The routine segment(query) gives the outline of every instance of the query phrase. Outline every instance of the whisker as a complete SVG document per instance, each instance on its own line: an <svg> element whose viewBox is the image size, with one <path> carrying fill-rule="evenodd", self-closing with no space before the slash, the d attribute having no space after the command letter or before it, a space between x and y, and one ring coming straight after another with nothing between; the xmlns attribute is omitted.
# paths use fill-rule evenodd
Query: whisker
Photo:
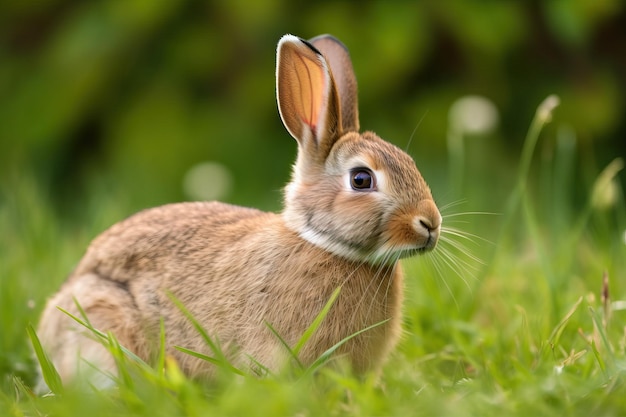
<svg viewBox="0 0 626 417"><path fill-rule="evenodd" d="M456 258L448 251L443 248L438 253L439 259L445 263L451 270L455 272L457 276L461 279L471 293L472 289L466 277L467 273L474 281L478 281L476 277L466 269L462 269L461 264L462 266L463 261Z"/></svg>
<svg viewBox="0 0 626 417"><path fill-rule="evenodd" d="M465 257L479 264L484 266L485 262L477 256L472 253L467 247L460 242L450 239L445 236L440 237L441 242L451 246L459 252ZM469 268L470 266L472 269L479 270L468 262L464 260L459 256L457 256L458 261L465 263ZM447 250L447 248L443 245L442 249Z"/></svg>
<svg viewBox="0 0 626 417"><path fill-rule="evenodd" d="M453 201L444 205L440 206L439 209L440 212L444 212L452 208L466 203L468 201L465 199L460 199L462 200Z"/></svg>
<svg viewBox="0 0 626 417"><path fill-rule="evenodd" d="M501 216L502 214L503 213L490 212L486 212L474 211L472 212L463 212L448 214L443 215L441 216L445 219L452 217L456 217L470 215L482 215ZM444 208L441 208L440 211L444 211Z"/></svg>
<svg viewBox="0 0 626 417"><path fill-rule="evenodd" d="M376 297L381 289L383 284L383 280L379 277L384 273L384 269L389 256L388 253L385 253L382 258L382 262L379 264L374 276L374 281L378 281L378 285L377 285L375 290L373 296L370 297L370 303L368 307L367 311L364 317L366 320L370 315L376 301ZM387 286L386 293L388 293L389 286ZM362 325L366 325L366 323L362 323Z"/></svg>
<svg viewBox="0 0 626 417"><path fill-rule="evenodd" d="M438 272L442 282L446 288L452 299L457 309L460 309L460 305L455 295L450 286L445 278L443 271L443 265L441 265L441 259L438 255L427 257L435 267Z"/></svg>
<svg viewBox="0 0 626 417"><path fill-rule="evenodd" d="M405 152L409 153L408 151L410 147L412 141L419 127L425 118L428 113L427 109L424 114L422 116L413 130L410 136L407 144L404 150Z"/></svg>
<svg viewBox="0 0 626 417"><path fill-rule="evenodd" d="M455 236L466 240L476 244L475 239L480 240L486 243L493 245L493 242L483 237L454 227L449 226L445 226L441 228L442 237L448 235Z"/></svg>
<svg viewBox="0 0 626 417"><path fill-rule="evenodd" d="M443 223L446 225L442 227L446 227L449 224L461 224L465 225L470 224L472 223L468 220L452 219L451 219L444 217L443 218Z"/></svg>
<svg viewBox="0 0 626 417"><path fill-rule="evenodd" d="M370 288L379 278L382 272L387 259L383 258L382 263L378 266L373 278L374 279L369 280L364 288L360 297L356 304L349 321L359 329L369 326L372 323L367 323L367 319L370 313L381 285L382 285L382 279L378 284L373 296L374 297L370 297L370 304L365 315L359 317L358 314L360 310L360 306L367 298L370 294ZM368 262L364 260L359 262L354 271L356 271ZM359 319L359 323L355 322Z"/></svg>

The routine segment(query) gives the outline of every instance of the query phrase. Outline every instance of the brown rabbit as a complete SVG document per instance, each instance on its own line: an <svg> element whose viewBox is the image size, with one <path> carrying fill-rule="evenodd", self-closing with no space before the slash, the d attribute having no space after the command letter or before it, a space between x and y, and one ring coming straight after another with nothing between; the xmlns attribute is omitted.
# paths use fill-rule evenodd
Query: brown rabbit
<svg viewBox="0 0 626 417"><path fill-rule="evenodd" d="M213 365L172 348L177 345L213 356L210 348L171 300L170 293L180 300L217 342L232 363L242 368L255 367L259 363L271 370L280 369L290 355L265 323L269 323L288 344L295 344L338 287L341 292L321 325L301 351L299 360L308 365L342 339L376 323L385 322L349 340L337 351L359 373L378 368L400 338L403 283L399 259L433 249L438 239L442 220L428 187L409 155L370 132L359 133L356 82L347 48L328 34L308 41L286 34L277 45L277 93L279 110L284 125L299 144L291 182L286 186L283 213L271 213L214 202L172 204L143 211L117 224L98 236L60 291L47 302L38 330L40 339L64 381L93 368L86 361L113 375L117 371L112 358L103 346L84 335L87 331L57 309L57 305L80 316L73 300L77 300L95 328L113 333L121 344L145 360L153 359L159 348L160 320L164 322L167 352L176 358L182 370L191 376L209 376L214 372Z"/></svg>

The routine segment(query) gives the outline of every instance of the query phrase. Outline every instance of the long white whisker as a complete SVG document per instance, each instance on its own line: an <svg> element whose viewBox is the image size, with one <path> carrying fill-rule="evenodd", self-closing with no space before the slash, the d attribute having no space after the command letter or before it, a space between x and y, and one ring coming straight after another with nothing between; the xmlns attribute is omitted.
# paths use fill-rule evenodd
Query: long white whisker
<svg viewBox="0 0 626 417"><path fill-rule="evenodd" d="M441 280L446 288L452 299L457 309L461 309L457 299L455 295L444 276L442 269L442 265L440 264L441 258L436 254L435 256L429 257L433 264L440 274Z"/></svg>
<svg viewBox="0 0 626 417"><path fill-rule="evenodd" d="M476 244L475 239L480 240L484 242L490 244L494 244L487 239L475 234L458 229L450 226L442 227L441 232L443 236L449 235L458 237Z"/></svg>
<svg viewBox="0 0 626 417"><path fill-rule="evenodd" d="M466 199L462 199L460 200L451 202L446 204L439 207L439 211L443 213L444 212L449 209L466 203L467 201Z"/></svg>
<svg viewBox="0 0 626 417"><path fill-rule="evenodd" d="M467 258L481 265L485 265L485 262L477 256L471 253L467 248L467 247L460 242L450 239L444 236L445 237L441 237L441 241L446 244L457 250ZM477 271L479 269L468 262L464 260L459 256L455 257L459 263L460 262L464 264L468 267ZM447 250L444 245L441 249Z"/></svg>
<svg viewBox="0 0 626 417"><path fill-rule="evenodd" d="M379 264L375 273L373 281L378 281L378 285L377 285L373 295L370 298L370 303L368 307L367 312L364 317L365 320L370 316L372 308L373 308L376 301L376 297L381 289L384 280L380 278L381 274L384 274L384 269L386 265L386 261L388 260L388 256L386 252L383 256L382 262ZM363 326L367 325L367 323L362 323ZM385 290L388 291L388 288Z"/></svg>
<svg viewBox="0 0 626 417"><path fill-rule="evenodd" d="M414 137L419 127L425 118L428 113L428 111L427 109L420 119L413 130L410 136L407 144L404 151L408 153L409 148Z"/></svg>
<svg viewBox="0 0 626 417"><path fill-rule="evenodd" d="M502 214L503 213L487 212L474 211L472 212L463 212L447 214L443 214L442 217L445 219L453 217L465 216L474 215L484 215L497 216L501 216Z"/></svg>
<svg viewBox="0 0 626 417"><path fill-rule="evenodd" d="M465 277L465 273L469 273L470 276L475 280L477 280L475 276L467 271L462 269L458 260L449 252L443 248L438 252L439 256L439 259L445 263L449 268L455 272L469 290L472 291L472 289Z"/></svg>

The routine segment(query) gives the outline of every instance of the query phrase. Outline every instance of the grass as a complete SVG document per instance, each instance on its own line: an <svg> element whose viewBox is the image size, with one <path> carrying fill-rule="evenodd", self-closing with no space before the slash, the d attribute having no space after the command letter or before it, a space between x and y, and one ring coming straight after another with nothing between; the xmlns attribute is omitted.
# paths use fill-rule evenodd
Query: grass
<svg viewBox="0 0 626 417"><path fill-rule="evenodd" d="M98 392L85 385L60 385L41 351L35 361L28 336L47 296L56 290L81 254L92 236L126 215L122 203L101 190L95 191L81 217L66 225L49 207L45 187L26 174L5 180L0 215L0 409L3 415L20 416L68 415L164 416L181 415L358 415L470 415L626 415L626 206L617 175L624 163L618 159L597 171L585 187L572 175L579 165L566 134L558 133L539 138L542 126L550 120L541 107L531 125L514 185L501 215L454 213L458 205L443 211L449 230L435 254L405 262L407 281L403 340L379 377L356 378L339 368L322 366L258 378L222 365L216 381L205 383L188 380L169 357L162 355L152 367L126 354L111 335L99 334L115 355L121 370L117 388ZM41 362L56 394L40 397L30 391ZM553 141L554 159L537 163L536 145L542 141ZM314 329L315 322L292 352L295 357ZM569 196L578 191L584 203L576 205ZM494 202L485 200L482 207L490 207ZM206 358L221 364L224 358Z"/></svg>

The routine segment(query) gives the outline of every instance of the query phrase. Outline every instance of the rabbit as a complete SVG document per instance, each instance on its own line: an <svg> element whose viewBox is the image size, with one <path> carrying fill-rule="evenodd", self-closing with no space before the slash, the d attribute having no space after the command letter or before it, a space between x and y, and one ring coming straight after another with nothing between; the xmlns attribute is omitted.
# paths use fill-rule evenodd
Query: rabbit
<svg viewBox="0 0 626 417"><path fill-rule="evenodd" d="M288 364L291 356L280 339L293 347L339 287L339 295L319 327L299 353L299 361L307 366L343 339L373 325L378 324L348 340L333 354L355 373L377 372L400 339L403 295L403 276L399 259L433 250L439 238L442 219L428 186L409 155L371 132L359 133L357 86L348 50L338 39L326 34L307 41L292 35L283 35L277 46L276 88L279 113L287 132L296 139L298 149L291 180L284 189L284 209L278 214L216 202L184 202L144 210L116 224L94 239L67 281L47 303L38 326L39 340L65 383L96 369L114 378L117 369L111 354L82 327L56 307L81 317L75 299L95 328L114 334L121 345L148 362L159 353L161 322L164 328L166 351L189 378L214 378L216 366L173 348L178 346L214 356L196 328L172 300L171 294L195 317L233 365L242 369L278 372Z"/></svg>

